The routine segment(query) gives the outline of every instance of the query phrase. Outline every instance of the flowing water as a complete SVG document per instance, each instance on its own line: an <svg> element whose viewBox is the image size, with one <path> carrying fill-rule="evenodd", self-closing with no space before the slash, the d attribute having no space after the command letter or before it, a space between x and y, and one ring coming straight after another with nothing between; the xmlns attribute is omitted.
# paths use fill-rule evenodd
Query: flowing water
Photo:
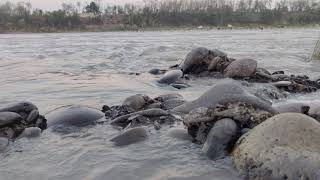
<svg viewBox="0 0 320 180"><path fill-rule="evenodd" d="M125 98L131 95L139 93L147 94L153 97L160 94L176 92L181 94L188 100L194 99L215 83L214 79L205 78L189 81L191 87L180 91L168 86L158 86L155 82L159 77L145 73L152 68L166 68L181 61L192 48L200 46L219 49L228 53L229 57L240 58L253 58L258 60L259 66L273 71L282 70L289 74L304 74L314 77L319 76L320 68L320 62L309 62L310 57L319 34L319 29L273 29L271 30L184 31L84 33L34 34L0 34L0 101L2 105L12 101L28 100L35 103L43 114L63 105L76 104L86 105L98 108L105 104L112 105L119 104ZM211 161L201 153L201 147L188 141L179 140L168 137L165 128L157 132L153 130L147 141L121 148L115 147L108 140L119 132L108 125L98 125L74 134L61 135L46 131L38 139L21 139L11 144L5 153L0 154L0 179L86 179L108 179L112 180L121 179L212 179L216 180L225 179L240 179L233 168L229 158L219 161ZM301 101L319 99L320 93L314 93L309 95L289 97ZM143 73L138 76L129 74L137 72Z"/></svg>

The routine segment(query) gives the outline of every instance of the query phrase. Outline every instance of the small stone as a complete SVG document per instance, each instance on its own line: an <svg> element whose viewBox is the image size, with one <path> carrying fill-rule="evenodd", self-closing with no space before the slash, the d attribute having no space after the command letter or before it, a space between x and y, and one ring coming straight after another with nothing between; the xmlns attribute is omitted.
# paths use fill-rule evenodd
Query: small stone
<svg viewBox="0 0 320 180"><path fill-rule="evenodd" d="M129 129L125 131L119 135L118 135L110 140L112 142L117 146L124 146L132 144L146 140L148 136L148 132L145 127L138 127L130 129Z"/></svg>

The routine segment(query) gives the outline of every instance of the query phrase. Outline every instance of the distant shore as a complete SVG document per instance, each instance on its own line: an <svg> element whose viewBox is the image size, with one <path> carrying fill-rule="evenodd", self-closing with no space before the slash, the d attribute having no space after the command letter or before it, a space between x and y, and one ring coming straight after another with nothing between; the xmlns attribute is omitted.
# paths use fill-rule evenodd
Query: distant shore
<svg viewBox="0 0 320 180"><path fill-rule="evenodd" d="M84 32L110 32L125 31L132 32L155 31L176 31L180 30L184 31L201 30L205 31L212 30L239 30L244 29L242 30L257 29L262 30L267 29L290 28L319 28L320 24L295 25L266 25L258 24L240 25L242 24L223 26L168 26L146 27L141 28L132 26L127 26L119 24L120 25L96 25L86 26L74 28L51 28L47 27L37 28L27 28L29 27L22 28L18 28L10 27L6 29L0 29L0 34L10 34L17 33L15 34L26 33L61 33Z"/></svg>

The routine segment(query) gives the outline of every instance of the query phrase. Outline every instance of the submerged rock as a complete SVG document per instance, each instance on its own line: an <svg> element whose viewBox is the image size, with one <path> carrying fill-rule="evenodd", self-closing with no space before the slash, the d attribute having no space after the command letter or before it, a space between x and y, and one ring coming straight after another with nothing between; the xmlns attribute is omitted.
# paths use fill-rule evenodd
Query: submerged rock
<svg viewBox="0 0 320 180"><path fill-rule="evenodd" d="M218 159L223 158L228 155L232 148L236 138L237 138L238 132L237 124L231 119L225 118L227 119L222 119L216 122L210 131L202 148L202 151L210 158L214 160Z"/></svg>
<svg viewBox="0 0 320 180"><path fill-rule="evenodd" d="M110 140L112 142L117 146L124 146L136 143L142 141L144 141L148 136L148 132L146 128L144 127L137 127L135 128L129 129L124 131L124 132L119 135L118 135Z"/></svg>
<svg viewBox="0 0 320 180"><path fill-rule="evenodd" d="M65 106L57 109L53 111L46 115L48 127L52 127L57 125L82 127L95 124L98 119L104 118L104 114L100 111L96 109L88 107L75 105L71 105L73 106Z"/></svg>
<svg viewBox="0 0 320 180"><path fill-rule="evenodd" d="M318 180L320 177L320 123L306 115L294 113L285 113L273 117L269 119L257 126L238 140L237 145L232 154L234 163L236 167L245 178L250 180L259 179L267 180L272 179L301 179Z"/></svg>
<svg viewBox="0 0 320 180"><path fill-rule="evenodd" d="M187 130L186 129L178 128L171 128L167 133L166 135L173 138L177 139L184 140L192 141L192 137L189 135Z"/></svg>
<svg viewBox="0 0 320 180"><path fill-rule="evenodd" d="M183 74L181 70L172 70L167 72L166 72L163 77L158 80L159 83L164 84L170 84L174 83L180 79L181 77L182 79Z"/></svg>
<svg viewBox="0 0 320 180"><path fill-rule="evenodd" d="M231 63L225 70L224 73L225 77L234 78L238 78L249 77L253 75L256 71L257 67L257 61L250 59L239 59L241 60L236 60Z"/></svg>

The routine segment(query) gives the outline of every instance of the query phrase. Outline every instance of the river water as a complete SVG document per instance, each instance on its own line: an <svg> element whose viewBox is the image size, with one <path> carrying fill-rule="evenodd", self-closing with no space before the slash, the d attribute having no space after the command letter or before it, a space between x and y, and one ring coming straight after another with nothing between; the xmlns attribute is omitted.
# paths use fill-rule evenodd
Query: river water
<svg viewBox="0 0 320 180"><path fill-rule="evenodd" d="M121 103L123 99L133 94L142 93L154 97L161 94L176 92L180 93L188 100L194 99L215 83L214 79L205 78L189 81L191 87L183 90L179 90L166 86L159 87L155 82L159 77L145 73L152 68L166 68L181 61L192 48L200 46L219 49L227 53L230 57L239 58L253 58L257 60L260 66L272 71L283 70L289 74L304 74L314 77L319 76L320 68L320 62L310 62L309 59L320 32L318 29L269 29L265 30L189 31L137 32L79 33L37 34L0 34L0 103L5 104L12 101L28 100L35 103L43 114L63 105L80 104L100 108L103 104L113 105ZM96 179L132 179L136 180L145 179L240 179L228 158L220 161L211 161L201 153L201 147L188 141L179 140L168 137L164 128L158 132L152 132L147 141L121 148L114 147L108 140L119 132L115 129L105 125L98 125L74 134L60 135L47 131L43 133L41 137L36 139L21 139L11 144L5 153L0 154L0 179L83 179L87 180ZM314 93L309 95L289 97L303 101L319 99L320 93ZM143 74L138 76L129 74L138 72Z"/></svg>

